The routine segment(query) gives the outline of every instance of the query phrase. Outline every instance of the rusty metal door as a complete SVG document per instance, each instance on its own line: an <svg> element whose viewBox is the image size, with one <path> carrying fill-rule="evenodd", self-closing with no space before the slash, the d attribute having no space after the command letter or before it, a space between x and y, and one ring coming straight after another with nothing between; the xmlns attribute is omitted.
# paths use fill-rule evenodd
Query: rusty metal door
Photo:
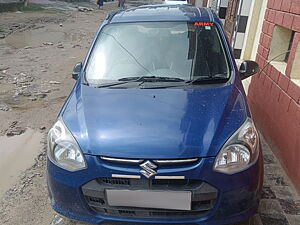
<svg viewBox="0 0 300 225"><path fill-rule="evenodd" d="M228 3L227 13L226 13L224 29L227 36L230 44L231 44L233 39L235 27L237 24L237 17L239 5L240 0L229 0Z"/></svg>

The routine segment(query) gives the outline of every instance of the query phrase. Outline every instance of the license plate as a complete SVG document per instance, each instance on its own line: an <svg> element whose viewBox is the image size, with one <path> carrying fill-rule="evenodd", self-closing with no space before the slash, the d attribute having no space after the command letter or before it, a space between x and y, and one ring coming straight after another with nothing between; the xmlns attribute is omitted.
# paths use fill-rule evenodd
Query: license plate
<svg viewBox="0 0 300 225"><path fill-rule="evenodd" d="M110 206L118 206L133 207L150 208L163 209L184 210L191 210L191 192L187 191L158 191L136 190L113 190L107 189L106 192L107 201Z"/></svg>

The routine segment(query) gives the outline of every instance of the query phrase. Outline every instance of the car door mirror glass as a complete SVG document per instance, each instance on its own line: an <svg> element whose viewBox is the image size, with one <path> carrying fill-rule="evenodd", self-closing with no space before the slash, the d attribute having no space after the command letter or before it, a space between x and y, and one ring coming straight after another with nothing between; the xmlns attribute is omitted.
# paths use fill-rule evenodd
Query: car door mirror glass
<svg viewBox="0 0 300 225"><path fill-rule="evenodd" d="M81 63L77 63L74 67L72 74L72 78L76 80L77 80L80 74L82 67L82 63L80 62Z"/></svg>

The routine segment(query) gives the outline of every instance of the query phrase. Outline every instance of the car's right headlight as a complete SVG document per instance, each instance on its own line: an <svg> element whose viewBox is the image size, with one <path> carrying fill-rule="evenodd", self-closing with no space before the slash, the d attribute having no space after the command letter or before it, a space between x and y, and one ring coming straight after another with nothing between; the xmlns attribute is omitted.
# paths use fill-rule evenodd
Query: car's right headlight
<svg viewBox="0 0 300 225"><path fill-rule="evenodd" d="M60 117L50 130L48 134L48 156L51 162L62 168L70 171L74 171L86 168L86 163L83 155L78 144Z"/></svg>
<svg viewBox="0 0 300 225"><path fill-rule="evenodd" d="M243 170L249 167L257 161L259 153L258 147L259 137L258 133L251 118L247 118L243 124L229 139L219 153L216 158L214 165L214 170L220 172L228 174L232 174Z"/></svg>

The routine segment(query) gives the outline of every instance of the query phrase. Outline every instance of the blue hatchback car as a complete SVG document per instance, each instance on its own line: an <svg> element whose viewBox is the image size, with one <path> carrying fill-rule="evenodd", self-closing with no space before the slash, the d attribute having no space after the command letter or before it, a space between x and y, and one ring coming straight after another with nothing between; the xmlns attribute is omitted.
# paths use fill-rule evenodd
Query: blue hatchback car
<svg viewBox="0 0 300 225"><path fill-rule="evenodd" d="M199 224L203 225L228 224L246 220L256 213L259 201L263 178L263 161L258 133L252 120L241 80L258 72L258 65L252 61L244 61L238 70L220 21L210 9L184 5L156 5L139 7L113 13L108 16L97 33L84 62L76 65L72 75L77 81L48 135L48 186L52 207L58 213L70 218L95 224Z"/></svg>

